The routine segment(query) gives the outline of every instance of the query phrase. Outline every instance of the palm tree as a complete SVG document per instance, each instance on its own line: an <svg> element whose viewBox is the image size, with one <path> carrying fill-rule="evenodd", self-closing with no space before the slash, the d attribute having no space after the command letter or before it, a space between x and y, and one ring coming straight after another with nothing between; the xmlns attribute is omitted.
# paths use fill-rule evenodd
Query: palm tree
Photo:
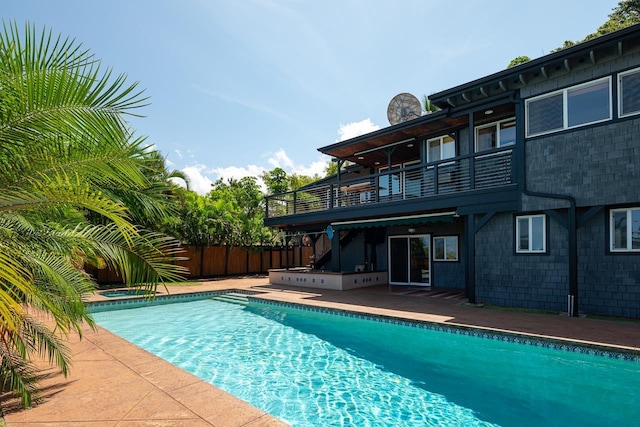
<svg viewBox="0 0 640 427"><path fill-rule="evenodd" d="M146 211L160 216L167 201L157 183L149 180L147 174L157 160L141 138L134 137L125 117L145 105L146 99L135 83L128 84L124 75L113 76L111 69L103 71L98 60L73 39L56 36L44 29L40 32L27 23L22 33L17 24L3 22L0 40L0 373L4 388L9 388L20 396L24 406L30 406L37 390L36 373L32 362L34 355L43 355L67 374L70 358L63 339L71 332L81 334L82 323L93 324L84 303L86 296L95 290L95 281L82 267L86 265L115 268L128 285L142 284L142 289L151 290L164 281L178 280L182 271L169 263L180 250L176 239L142 229L137 220Z"/></svg>

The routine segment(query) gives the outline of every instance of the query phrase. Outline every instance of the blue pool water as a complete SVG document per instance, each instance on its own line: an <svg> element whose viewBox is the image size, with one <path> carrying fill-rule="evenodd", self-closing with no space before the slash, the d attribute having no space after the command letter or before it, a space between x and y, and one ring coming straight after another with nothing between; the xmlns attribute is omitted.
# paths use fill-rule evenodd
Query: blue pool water
<svg viewBox="0 0 640 427"><path fill-rule="evenodd" d="M627 426L638 425L640 416L640 362L631 361L441 331L253 301L246 306L207 299L197 301L93 313L97 323L109 330L294 426L550 426Z"/></svg>

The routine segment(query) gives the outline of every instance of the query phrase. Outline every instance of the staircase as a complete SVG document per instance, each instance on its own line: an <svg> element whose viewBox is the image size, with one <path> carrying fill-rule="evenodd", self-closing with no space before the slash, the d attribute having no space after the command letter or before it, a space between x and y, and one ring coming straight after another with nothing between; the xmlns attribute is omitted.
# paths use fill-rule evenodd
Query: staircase
<svg viewBox="0 0 640 427"><path fill-rule="evenodd" d="M240 305L246 306L249 302L247 295L239 293L230 292L228 293L222 294L212 297L213 300L225 302Z"/></svg>
<svg viewBox="0 0 640 427"><path fill-rule="evenodd" d="M331 258L331 242L325 234L322 234L320 239L316 243L316 257L315 268L319 269L327 263ZM352 229L340 235L340 248L344 247L358 235L358 230Z"/></svg>

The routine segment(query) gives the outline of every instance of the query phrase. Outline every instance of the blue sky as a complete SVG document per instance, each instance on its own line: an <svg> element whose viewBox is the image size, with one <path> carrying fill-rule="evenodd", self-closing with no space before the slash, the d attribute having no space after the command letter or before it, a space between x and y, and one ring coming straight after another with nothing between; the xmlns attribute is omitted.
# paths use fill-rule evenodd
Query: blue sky
<svg viewBox="0 0 640 427"><path fill-rule="evenodd" d="M117 73L124 73L145 88L151 104L142 111L146 118L132 120L132 126L166 156L170 168L184 170L191 178L195 190L204 194L215 179L261 174L278 166L290 173L321 174L329 159L321 155L316 148L389 125L386 115L388 102L398 93L410 92L419 98L504 69L512 58L522 55L538 58L568 40L579 40L603 24L619 0L539 0L535 2L516 1L436 0L371 1L359 0L125 0L22 0L4 2L0 12L3 20L27 21L77 39Z"/></svg>

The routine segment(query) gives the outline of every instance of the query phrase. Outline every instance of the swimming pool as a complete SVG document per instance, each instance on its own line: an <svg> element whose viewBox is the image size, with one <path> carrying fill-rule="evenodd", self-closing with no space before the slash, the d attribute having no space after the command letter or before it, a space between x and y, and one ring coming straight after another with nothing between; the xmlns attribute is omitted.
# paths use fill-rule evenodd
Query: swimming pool
<svg viewBox="0 0 640 427"><path fill-rule="evenodd" d="M386 319L373 320L347 313L340 314L254 300L242 305L210 299L94 313L97 323L132 342L294 426L345 425L400 426L435 425L492 426L580 425L584 426L635 425L640 417L640 362L596 355L593 351L567 347L562 351L548 346L524 345L502 337L459 330L448 332L443 328Z"/></svg>

